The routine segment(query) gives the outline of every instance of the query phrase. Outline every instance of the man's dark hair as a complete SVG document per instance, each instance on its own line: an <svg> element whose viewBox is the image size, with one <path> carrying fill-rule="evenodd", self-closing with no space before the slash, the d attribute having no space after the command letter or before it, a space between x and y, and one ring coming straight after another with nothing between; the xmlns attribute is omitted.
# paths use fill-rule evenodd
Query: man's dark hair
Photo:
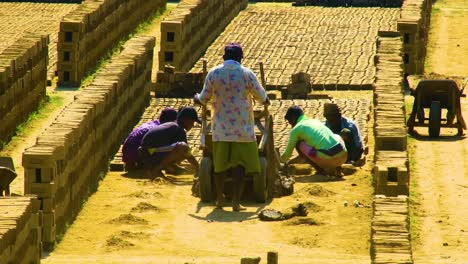
<svg viewBox="0 0 468 264"><path fill-rule="evenodd" d="M177 112L174 108L168 107L161 111L159 118L160 123L173 122L177 119Z"/></svg>
<svg viewBox="0 0 468 264"><path fill-rule="evenodd" d="M303 110L298 106L293 106L289 107L284 118L288 120L295 120L304 114Z"/></svg>
<svg viewBox="0 0 468 264"><path fill-rule="evenodd" d="M231 43L227 45L226 45L224 49L224 54L223 59L226 60L234 60L239 62L242 60L243 56L243 51L241 46L237 43Z"/></svg>

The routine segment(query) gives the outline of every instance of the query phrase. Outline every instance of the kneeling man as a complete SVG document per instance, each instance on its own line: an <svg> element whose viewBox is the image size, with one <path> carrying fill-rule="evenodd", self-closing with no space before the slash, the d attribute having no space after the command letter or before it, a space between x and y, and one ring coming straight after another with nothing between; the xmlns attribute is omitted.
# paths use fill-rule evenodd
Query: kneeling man
<svg viewBox="0 0 468 264"><path fill-rule="evenodd" d="M319 120L307 118L301 108L297 106L291 106L287 111L285 118L292 127L288 143L286 149L281 157L281 161L288 165L296 162L302 159L309 163L316 169L317 173L335 176L339 176L341 165L346 162L347 157L347 153L345 145L341 137L335 134ZM288 161L292 154L295 147L300 156Z"/></svg>
<svg viewBox="0 0 468 264"><path fill-rule="evenodd" d="M164 177L161 171L169 168L185 159L190 163L195 171L198 171L199 163L193 156L187 141L186 131L188 131L194 126L194 122L201 123L195 109L191 107L185 107L178 111L177 122L168 122L155 127L151 129L146 133L141 142L141 146L139 149L139 154L143 163L147 177L153 179L157 177Z"/></svg>

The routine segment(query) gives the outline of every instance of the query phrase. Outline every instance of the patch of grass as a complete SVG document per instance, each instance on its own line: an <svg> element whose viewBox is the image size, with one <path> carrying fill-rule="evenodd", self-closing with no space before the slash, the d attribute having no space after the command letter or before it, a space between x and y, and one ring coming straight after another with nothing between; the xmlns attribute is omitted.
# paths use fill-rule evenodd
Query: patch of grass
<svg viewBox="0 0 468 264"><path fill-rule="evenodd" d="M99 70L107 64L113 56L121 52L122 46L130 39L136 35L142 34L142 33L147 31L149 27L153 22L154 20L162 15L167 8L162 8L152 14L148 19L138 25L136 29L131 33L120 40L119 42L106 52L106 54L100 58L96 65L86 72L85 77L82 78L81 86L85 86L90 84L94 79Z"/></svg>
<svg viewBox="0 0 468 264"><path fill-rule="evenodd" d="M8 150L16 146L19 141L30 135L31 132L34 127L34 124L38 123L42 120L48 118L50 113L62 107L64 103L63 97L54 94L52 95L47 95L40 103L36 111L30 113L27 119L22 123L16 127L15 136L13 136L9 142L0 141L0 150Z"/></svg>

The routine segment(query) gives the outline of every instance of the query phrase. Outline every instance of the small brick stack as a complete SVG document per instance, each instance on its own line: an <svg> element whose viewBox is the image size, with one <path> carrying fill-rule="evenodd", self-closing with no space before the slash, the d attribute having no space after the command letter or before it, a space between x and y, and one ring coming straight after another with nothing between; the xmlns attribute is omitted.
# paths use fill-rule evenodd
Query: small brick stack
<svg viewBox="0 0 468 264"><path fill-rule="evenodd" d="M0 197L0 263L5 264L28 263L32 263L36 264L40 263L42 248L41 237L42 229L41 231L42 215L40 209L40 202L36 197L31 196L27 197Z"/></svg>
<svg viewBox="0 0 468 264"><path fill-rule="evenodd" d="M403 0L297 0L293 2L293 6L317 6L338 7L342 6L349 7L347 6L360 7L401 7Z"/></svg>
<svg viewBox="0 0 468 264"><path fill-rule="evenodd" d="M376 194L381 194L394 196L399 195L408 195L408 186L409 178L407 166L407 142L405 118L404 92L402 87L403 67L401 54L402 44L401 37L379 37L377 41L377 53L375 57L376 73L376 79L374 85L374 116L375 150L376 160L374 170L374 176L376 184Z"/></svg>
<svg viewBox="0 0 468 264"><path fill-rule="evenodd" d="M65 225L73 219L81 208L82 202L97 185L100 178L100 174L106 171L109 158L116 152L121 142L137 121L149 101L150 96L151 76L153 52L155 41L154 37L135 37L124 45L121 53L110 60L108 64L98 72L96 77L90 85L83 87L73 102L66 106L53 122L37 139L36 144L24 151L22 163L25 173L25 194L37 194L42 203L44 222L43 242L53 243L57 234L63 232Z"/></svg>
<svg viewBox="0 0 468 264"><path fill-rule="evenodd" d="M29 114L37 109L38 105L45 96L47 76L48 44L48 36L32 34L26 34L10 46L0 52L0 141L8 141L15 132L17 126L26 120Z"/></svg>
<svg viewBox="0 0 468 264"><path fill-rule="evenodd" d="M47 76L50 81L55 75L57 64L57 43L60 20L67 14L79 6L78 4L52 3L39 3L21 2L7 3L1 0L0 5L0 54L6 48L18 41L25 33L32 32L36 34L49 35L48 56L48 63Z"/></svg>
<svg viewBox="0 0 468 264"><path fill-rule="evenodd" d="M161 23L161 50L159 54L159 69L163 70L165 65L169 64L175 67L177 71L188 71L197 61L205 51L207 47L211 44L232 20L237 16L239 12L247 7L248 0L183 0L178 5Z"/></svg>
<svg viewBox="0 0 468 264"><path fill-rule="evenodd" d="M398 30L403 37L403 45L405 69L406 74L424 74L424 64L426 55L426 51L432 6L432 0L405 0L401 8L400 18L397 24Z"/></svg>
<svg viewBox="0 0 468 264"><path fill-rule="evenodd" d="M409 217L408 200L407 196L389 197L381 195L376 195L373 202L373 216L371 226L372 230L371 237L371 258L373 264L404 263L413 263L411 247L411 242L409 230Z"/></svg>
<svg viewBox="0 0 468 264"><path fill-rule="evenodd" d="M59 85L66 86L79 86L82 79L89 70L96 65L100 58L106 54L121 39L130 33L142 22L147 19L155 12L166 7L166 0L98 0L96 1L86 1L72 12L63 18L60 24L60 29L58 43L58 79Z"/></svg>

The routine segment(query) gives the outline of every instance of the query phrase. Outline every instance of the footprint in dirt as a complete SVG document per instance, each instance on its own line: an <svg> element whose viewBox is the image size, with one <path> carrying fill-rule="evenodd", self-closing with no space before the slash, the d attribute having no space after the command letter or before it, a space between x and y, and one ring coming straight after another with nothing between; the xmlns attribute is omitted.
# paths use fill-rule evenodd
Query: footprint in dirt
<svg viewBox="0 0 468 264"><path fill-rule="evenodd" d="M149 222L145 219L141 217L136 216L131 214L123 214L118 217L109 221L109 223L116 224L121 224L138 225L136 224L147 225L148 223Z"/></svg>

